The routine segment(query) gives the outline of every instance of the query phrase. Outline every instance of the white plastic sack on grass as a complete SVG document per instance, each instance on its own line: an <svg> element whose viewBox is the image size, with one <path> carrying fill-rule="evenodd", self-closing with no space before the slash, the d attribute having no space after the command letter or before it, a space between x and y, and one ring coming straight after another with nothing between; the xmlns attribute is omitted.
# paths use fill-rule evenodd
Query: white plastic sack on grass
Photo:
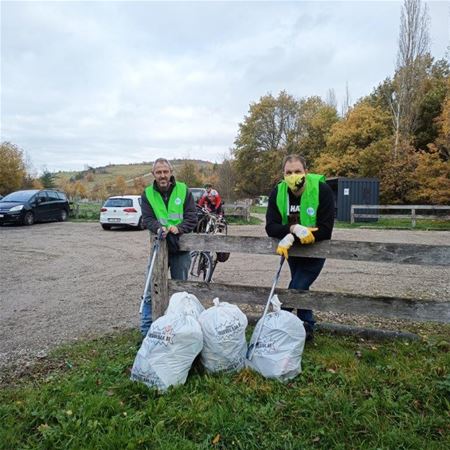
<svg viewBox="0 0 450 450"><path fill-rule="evenodd" d="M250 367L268 378L273 378L284 381L294 378L301 372L301 359L304 348L306 335L303 323L297 316L287 311L281 310L281 304L276 294L271 301L274 311L259 320L256 326L251 339L248 353L250 354L254 344L262 325L262 330L251 360L247 360L246 364Z"/></svg>
<svg viewBox="0 0 450 450"><path fill-rule="evenodd" d="M220 302L217 298L213 300L214 306L210 307L199 316L199 320L203 333L204 345L200 357L202 363L208 372L230 371L239 370L244 367L247 348L245 336L245 332L248 322L244 313L237 306L224 302Z"/></svg>
<svg viewBox="0 0 450 450"><path fill-rule="evenodd" d="M198 299L195 295L184 292L177 292L172 295L169 301L169 304L165 314L175 313L188 314L193 314L197 320L199 316L205 309Z"/></svg>
<svg viewBox="0 0 450 450"><path fill-rule="evenodd" d="M200 352L203 346L203 337L200 325L193 315L177 314L168 314L159 318L153 323L136 356L131 373L131 379L145 383L148 387L154 387L161 391L165 391L171 385L184 384L191 366L195 358Z"/></svg>

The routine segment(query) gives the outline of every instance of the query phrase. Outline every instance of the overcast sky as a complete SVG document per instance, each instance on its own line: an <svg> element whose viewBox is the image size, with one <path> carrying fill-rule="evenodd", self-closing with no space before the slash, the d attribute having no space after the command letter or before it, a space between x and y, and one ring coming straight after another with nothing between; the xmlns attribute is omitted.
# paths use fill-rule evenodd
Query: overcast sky
<svg viewBox="0 0 450 450"><path fill-rule="evenodd" d="M170 158L195 158L219 162L233 145L238 129L251 103L268 93L276 95L283 89L298 98L315 95L325 97L330 88L334 88L338 102L343 102L347 82L352 101L369 93L383 79L394 74L401 5L400 1L256 2L183 2L119 1L94 2L56 1L1 1L1 140L13 142L24 149L36 170L82 170L86 164L93 166L148 161L163 156ZM444 58L449 42L449 2L428 2L433 57Z"/></svg>

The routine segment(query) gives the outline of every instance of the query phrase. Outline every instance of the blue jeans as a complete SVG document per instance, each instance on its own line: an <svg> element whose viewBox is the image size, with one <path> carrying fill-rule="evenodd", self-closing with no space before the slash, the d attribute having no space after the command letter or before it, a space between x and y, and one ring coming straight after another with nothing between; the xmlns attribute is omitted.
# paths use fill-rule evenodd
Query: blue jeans
<svg viewBox="0 0 450 450"><path fill-rule="evenodd" d="M289 257L288 262L291 273L291 280L288 287L290 289L310 290L309 288L319 275L325 263L325 259L321 258L297 257ZM312 310L298 309L297 312L297 316L304 322L310 325L313 330L315 322ZM292 312L293 308L281 308Z"/></svg>
<svg viewBox="0 0 450 450"><path fill-rule="evenodd" d="M168 260L171 278L179 280L187 280L191 261L190 252L188 251L180 251L173 254L169 254ZM151 287L150 283L148 292L145 293L143 301L143 306L141 314L140 327L141 334L145 337L151 325L152 321ZM150 255L148 262L146 274L146 279L149 270L151 259Z"/></svg>

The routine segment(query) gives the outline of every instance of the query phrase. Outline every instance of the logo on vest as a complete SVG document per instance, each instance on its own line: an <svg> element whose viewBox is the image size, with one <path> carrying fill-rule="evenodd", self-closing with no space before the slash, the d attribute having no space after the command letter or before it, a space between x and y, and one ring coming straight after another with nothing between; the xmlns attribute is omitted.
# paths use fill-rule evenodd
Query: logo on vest
<svg viewBox="0 0 450 450"><path fill-rule="evenodd" d="M308 207L306 211L309 216L313 216L315 215L315 211L314 208L310 207Z"/></svg>
<svg viewBox="0 0 450 450"><path fill-rule="evenodd" d="M175 200L175 204L178 205L182 204L181 203L181 200L178 196Z"/></svg>

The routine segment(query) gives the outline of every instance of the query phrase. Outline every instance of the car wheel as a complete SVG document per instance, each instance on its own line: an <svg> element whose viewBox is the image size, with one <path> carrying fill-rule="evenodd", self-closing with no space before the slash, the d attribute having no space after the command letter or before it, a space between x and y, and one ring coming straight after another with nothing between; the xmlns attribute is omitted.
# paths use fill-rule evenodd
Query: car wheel
<svg viewBox="0 0 450 450"><path fill-rule="evenodd" d="M62 221L63 222L67 220L68 216L68 214L66 210L64 208L62 211L61 209L59 221Z"/></svg>
<svg viewBox="0 0 450 450"><path fill-rule="evenodd" d="M102 228L105 230L109 230L111 229L111 225L105 224L101 224Z"/></svg>
<svg viewBox="0 0 450 450"><path fill-rule="evenodd" d="M23 219L23 224L27 226L29 226L33 225L34 221L34 215L31 211L27 211Z"/></svg>
<svg viewBox="0 0 450 450"><path fill-rule="evenodd" d="M143 220L142 216L141 216L138 223L138 229L140 230L144 230L146 229L145 224Z"/></svg>

